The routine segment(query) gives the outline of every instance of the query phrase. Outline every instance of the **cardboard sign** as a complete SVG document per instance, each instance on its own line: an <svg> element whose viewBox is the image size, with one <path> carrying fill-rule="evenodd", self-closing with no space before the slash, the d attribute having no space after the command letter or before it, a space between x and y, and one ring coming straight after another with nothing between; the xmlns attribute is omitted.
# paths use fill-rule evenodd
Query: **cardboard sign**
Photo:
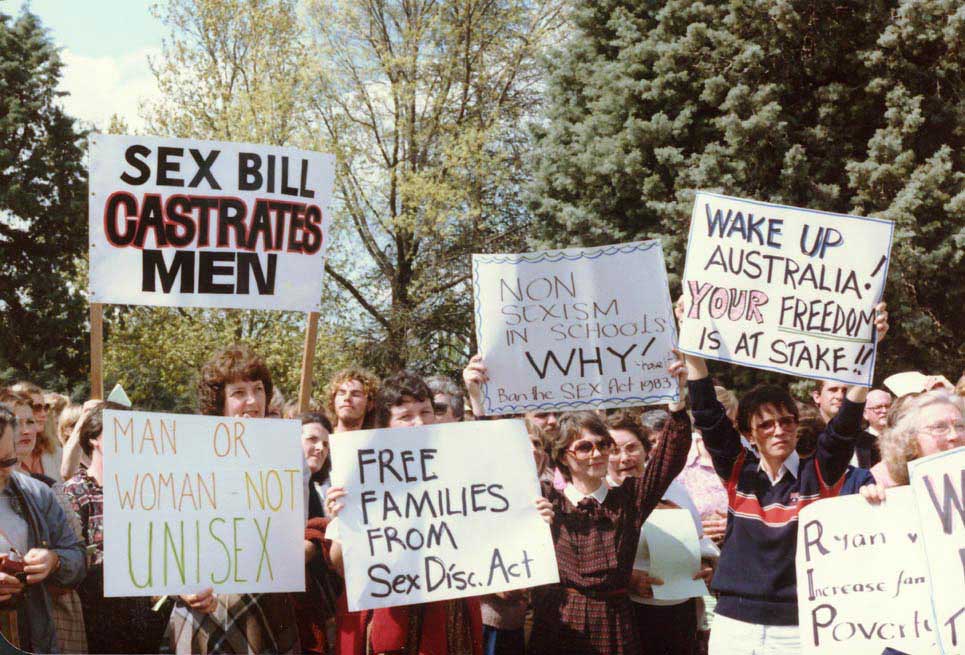
<svg viewBox="0 0 965 655"><path fill-rule="evenodd" d="M678 384L667 372L676 336L661 245L658 240L594 248L583 248L510 255L473 255L473 288L475 299L475 325L479 350L488 368L490 381L482 387L487 415L543 411L558 411L665 403L678 400Z"/></svg>
<svg viewBox="0 0 965 655"><path fill-rule="evenodd" d="M558 582L558 571L550 529L537 512L534 502L541 495L531 448L522 420L473 422L339 433L332 436L332 483L349 491L337 520L337 538L342 542L348 609L352 611L482 595Z"/></svg>
<svg viewBox="0 0 965 655"><path fill-rule="evenodd" d="M826 213L699 192L696 197L691 222L683 285L686 319L681 330L680 349L696 356L799 376L871 386L875 360L874 307L882 298L888 267L894 223L882 219Z"/></svg>
<svg viewBox="0 0 965 655"><path fill-rule="evenodd" d="M105 410L101 445L104 458L104 596L142 596L194 593L210 586L218 593L304 591L304 504L300 426L297 421L235 418Z"/></svg>
<svg viewBox="0 0 965 655"><path fill-rule="evenodd" d="M965 446L952 450L909 462L909 470L920 522L922 540L927 558L932 601L942 653L946 655L960 655L965 653Z"/></svg>
<svg viewBox="0 0 965 655"><path fill-rule="evenodd" d="M937 647L929 598L929 575L922 543L914 517L915 501L909 487L888 489L887 502L875 507L857 495L822 500L809 505L800 511L796 562L799 617L802 652L824 655L880 655L887 646L905 653L934 653Z"/></svg>
<svg viewBox="0 0 965 655"><path fill-rule="evenodd" d="M334 159L329 155L272 146L166 138L94 134L90 139L90 302L145 305L319 311L325 250L328 238L328 207L332 191Z"/></svg>

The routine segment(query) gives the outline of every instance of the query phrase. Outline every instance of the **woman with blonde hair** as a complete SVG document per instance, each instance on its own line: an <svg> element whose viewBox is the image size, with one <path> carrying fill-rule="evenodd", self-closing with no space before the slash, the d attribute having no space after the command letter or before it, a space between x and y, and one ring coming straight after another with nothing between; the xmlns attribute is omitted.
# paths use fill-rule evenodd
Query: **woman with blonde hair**
<svg viewBox="0 0 965 655"><path fill-rule="evenodd" d="M60 473L62 454L62 449L55 436L46 430L47 420L47 407L45 402L43 390L34 383L22 381L10 387L10 392L23 398L30 407L36 429L36 437L33 450L22 464L33 473L38 473L46 476L58 482L63 480Z"/></svg>
<svg viewBox="0 0 965 655"><path fill-rule="evenodd" d="M872 468L872 474L880 487L904 486L909 483L908 462L965 445L965 399L943 388L912 396L904 396L896 402L889 413L885 429L880 438L882 461ZM862 488L862 495L877 493L872 489Z"/></svg>

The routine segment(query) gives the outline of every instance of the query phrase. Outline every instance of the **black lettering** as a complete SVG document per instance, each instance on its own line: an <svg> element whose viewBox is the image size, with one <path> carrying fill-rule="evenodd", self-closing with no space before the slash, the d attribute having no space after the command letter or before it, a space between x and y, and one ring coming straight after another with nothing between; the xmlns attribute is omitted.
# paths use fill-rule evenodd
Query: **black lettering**
<svg viewBox="0 0 965 655"><path fill-rule="evenodd" d="M210 152L208 157L203 157L201 153L195 149L188 150L198 166L198 171L189 183L189 187L197 187L202 179L206 180L210 188L216 190L221 190L220 186L214 177L210 169L216 159L220 154L220 150L214 150Z"/></svg>
<svg viewBox="0 0 965 655"><path fill-rule="evenodd" d="M183 155L184 149L162 146L158 148L158 159L157 184L163 186L184 187L184 181L179 178L169 176L169 173L175 173L180 171L180 161L171 161L172 158L180 159Z"/></svg>
<svg viewBox="0 0 965 655"><path fill-rule="evenodd" d="M163 293L170 293L175 281L180 277L180 293L194 293L195 263L195 253L191 251L174 251L170 269L165 264L162 250L147 249L142 251L142 292L156 292L156 278L160 277Z"/></svg>
<svg viewBox="0 0 965 655"><path fill-rule="evenodd" d="M218 275L232 275L234 271L233 263L236 255L231 252L202 251L197 253L199 258L198 293L229 294L234 293L234 285L230 283L215 283L214 278Z"/></svg>
<svg viewBox="0 0 965 655"><path fill-rule="evenodd" d="M128 147L125 152L125 161L138 171L138 175L132 175L126 172L121 174L120 179L128 184L135 185L141 185L148 181L150 177L150 168L148 164L137 157L147 158L151 151L147 146L141 145L134 145Z"/></svg>
<svg viewBox="0 0 965 655"><path fill-rule="evenodd" d="M252 153L239 153L238 166L238 190L247 191L257 190L261 188L263 181L260 171L261 165L261 159L259 155Z"/></svg>
<svg viewBox="0 0 965 655"><path fill-rule="evenodd" d="M127 192L116 192L109 197L105 210L105 231L109 242L115 246L126 246L131 244L136 236L137 219L131 217L136 215L138 210L136 198ZM118 230L118 210L122 205L125 211L124 222L126 230L122 233Z"/></svg>

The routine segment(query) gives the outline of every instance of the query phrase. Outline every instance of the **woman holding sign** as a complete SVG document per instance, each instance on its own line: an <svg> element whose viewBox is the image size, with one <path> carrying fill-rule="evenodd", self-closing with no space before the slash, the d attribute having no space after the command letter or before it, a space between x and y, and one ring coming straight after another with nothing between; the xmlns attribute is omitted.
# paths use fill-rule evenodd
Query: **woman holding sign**
<svg viewBox="0 0 965 655"><path fill-rule="evenodd" d="M704 360L688 354L685 358L695 425L701 432L716 471L727 489L729 514L727 530L712 588L719 596L709 647L711 655L748 654L783 655L800 651L795 560L798 512L814 500L838 496L860 430L867 388L850 387L838 413L819 436L815 454L800 458L796 452L799 411L790 393L778 386L759 386L740 398L735 428L717 397ZM879 342L889 327L884 304L877 306L875 323ZM756 451L743 447L741 439L742 432L756 447Z"/></svg>
<svg viewBox="0 0 965 655"><path fill-rule="evenodd" d="M300 651L295 617L291 597L287 594L217 594L210 588L199 593L181 596L172 612L168 629L172 650L179 654L197 653L202 654L295 653ZM270 374L263 360L246 346L236 345L218 352L202 368L198 387L200 414L230 417L264 418L273 387Z"/></svg>
<svg viewBox="0 0 965 655"><path fill-rule="evenodd" d="M683 402L670 404L671 415L664 437L654 451L643 477L627 477L620 486L610 488L606 481L609 454L615 445L606 425L595 412L574 412L561 416L557 436L550 441L551 460L567 482L562 491L544 483L543 491L556 513L552 528L561 583L538 588L533 591L534 623L529 646L531 655L624 655L639 655L641 646L629 593L638 539L642 525L659 502L671 482L683 468L690 445L691 424ZM682 362L671 364L671 373L677 375L682 371Z"/></svg>

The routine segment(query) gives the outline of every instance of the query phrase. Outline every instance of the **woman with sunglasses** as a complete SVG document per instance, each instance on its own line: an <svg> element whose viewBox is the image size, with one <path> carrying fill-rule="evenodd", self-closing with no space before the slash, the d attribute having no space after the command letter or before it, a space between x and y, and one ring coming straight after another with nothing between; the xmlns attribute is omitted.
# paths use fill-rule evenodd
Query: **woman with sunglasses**
<svg viewBox="0 0 965 655"><path fill-rule="evenodd" d="M567 483L561 491L544 482L543 493L555 509L552 529L561 583L533 589L534 618L528 653L532 655L597 655L639 655L641 648L628 591L641 526L683 466L690 446L690 421L682 402L670 405L671 415L664 438L654 450L644 476L627 478L620 486L610 488L606 481L609 456L614 444L606 425L596 413L587 411L564 414L560 419L556 435L549 440L551 464L559 470ZM678 363L671 366L673 375L682 369Z"/></svg>
<svg viewBox="0 0 965 655"><path fill-rule="evenodd" d="M795 401L785 389L774 386L758 386L739 399L735 428L718 399L704 359L686 354L688 385L694 421L728 494L728 524L711 590L719 595L709 646L710 655L748 654L782 655L800 652L795 561L799 510L816 500L838 496L859 433L867 388L850 386L840 409L818 438L815 454L801 458L796 452L799 413ZM883 303L876 308L875 326L879 342L889 327ZM744 447L740 441L742 432L756 447L756 451Z"/></svg>

